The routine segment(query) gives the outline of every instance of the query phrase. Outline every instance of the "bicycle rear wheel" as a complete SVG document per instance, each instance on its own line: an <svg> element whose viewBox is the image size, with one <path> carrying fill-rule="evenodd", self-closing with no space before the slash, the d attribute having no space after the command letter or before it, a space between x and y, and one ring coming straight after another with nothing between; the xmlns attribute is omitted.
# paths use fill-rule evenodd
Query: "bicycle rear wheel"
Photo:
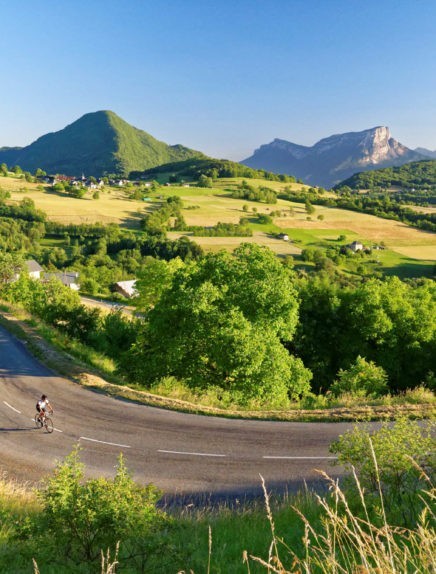
<svg viewBox="0 0 436 574"><path fill-rule="evenodd" d="M34 418L34 421L37 428L42 428L43 424L43 422L38 417L38 413L37 413Z"/></svg>
<svg viewBox="0 0 436 574"><path fill-rule="evenodd" d="M53 423L51 418L47 417L46 416L44 423L47 433L52 433L53 431Z"/></svg>

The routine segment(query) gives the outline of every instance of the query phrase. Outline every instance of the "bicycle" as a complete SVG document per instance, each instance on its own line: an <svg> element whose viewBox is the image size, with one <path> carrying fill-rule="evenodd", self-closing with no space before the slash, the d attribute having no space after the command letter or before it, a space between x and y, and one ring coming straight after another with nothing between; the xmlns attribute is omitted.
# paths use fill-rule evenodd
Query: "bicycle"
<svg viewBox="0 0 436 574"><path fill-rule="evenodd" d="M52 433L54 429L53 422L51 418L44 412L42 414L42 419L41 417L41 413L36 412L38 413L35 414L34 420L36 427L39 428L45 427L47 433Z"/></svg>

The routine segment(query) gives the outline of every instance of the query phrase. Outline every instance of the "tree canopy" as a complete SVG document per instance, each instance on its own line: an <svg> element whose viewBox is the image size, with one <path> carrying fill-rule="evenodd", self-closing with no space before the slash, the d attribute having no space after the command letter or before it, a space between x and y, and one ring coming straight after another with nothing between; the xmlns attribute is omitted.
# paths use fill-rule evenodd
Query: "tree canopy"
<svg viewBox="0 0 436 574"><path fill-rule="evenodd" d="M175 273L172 281L148 315L145 327L131 353L129 360L130 369L138 380L149 384L165 376L175 376L195 388L204 389L211 385L230 391L242 402L254 399L283 405L290 397L300 395L308 391L311 374L304 366L301 360L290 355L282 343L292 339L296 327L298 304L296 292L290 279L290 272L278 260L272 252L253 244L242 244L232 255L225 252L210 254L200 261L185 265Z"/></svg>

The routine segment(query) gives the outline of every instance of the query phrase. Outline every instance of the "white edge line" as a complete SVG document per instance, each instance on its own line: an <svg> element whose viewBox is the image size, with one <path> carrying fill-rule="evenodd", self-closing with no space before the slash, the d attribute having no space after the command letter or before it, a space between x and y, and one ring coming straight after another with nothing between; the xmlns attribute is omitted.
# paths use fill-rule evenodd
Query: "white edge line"
<svg viewBox="0 0 436 574"><path fill-rule="evenodd" d="M98 443L121 447L126 448L131 448L131 446L127 445L110 442L104 441L99 440L81 436L80 438L79 436L79 440L85 440Z"/></svg>
<svg viewBox="0 0 436 574"><path fill-rule="evenodd" d="M264 456L261 458L266 459L280 459L301 460L319 460L323 459L330 460L337 460L338 457L320 456Z"/></svg>
<svg viewBox="0 0 436 574"><path fill-rule="evenodd" d="M187 455L196 456L217 457L225 457L228 456L224 454L206 453L191 452L179 451L172 451L168 450L158 449L158 452L170 454L174 454Z"/></svg>
<svg viewBox="0 0 436 574"><path fill-rule="evenodd" d="M3 401L4 404L14 411L19 414L21 414L21 411L20 411L16 409L15 408L5 401Z"/></svg>

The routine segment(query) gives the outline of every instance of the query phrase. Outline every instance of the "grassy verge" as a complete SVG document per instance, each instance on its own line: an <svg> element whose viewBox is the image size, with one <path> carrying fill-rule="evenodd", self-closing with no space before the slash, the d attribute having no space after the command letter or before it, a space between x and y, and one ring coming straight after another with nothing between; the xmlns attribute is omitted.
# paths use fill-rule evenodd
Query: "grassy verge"
<svg viewBox="0 0 436 574"><path fill-rule="evenodd" d="M279 410L239 410L230 405L226 409L218 407L210 397L199 397L178 385L169 390L164 386L156 386L153 392L148 392L137 386L128 386L115 375L115 365L111 359L78 342L67 337L58 331L33 318L23 310L3 302L0 306L0 324L19 339L26 341L28 350L50 368L61 375L94 390L144 404L185 412L234 418L292 421L342 421L394 419L400 416L407 416L413 418L427 418L435 415L436 405L434 394L423 389L417 389L396 397L389 397L364 405L358 400L345 396L332 407L303 409L297 403L293 409Z"/></svg>
<svg viewBox="0 0 436 574"><path fill-rule="evenodd" d="M161 533L159 542L161 549L151 546L141 569L132 560L131 550L138 546L139 540L122 540L117 548L101 549L107 559L101 561L101 571L95 561L72 562L46 537L50 534L38 529L39 545L26 535L35 524L42 524L43 511L36 494L14 483L0 480L0 511L4 518L0 524L0 568L5 572L30 572L33 558L36 572L63 574L100 572L104 574L115 574L115 561L124 573L146 572L237 574L295 574L303 572L310 574L334 574L350 572L363 574L419 572L423 574L435 572L436 538L434 528L434 508L431 502L435 492L431 487L424 494L424 513L412 527L396 527L382 509L379 514L371 512L357 478L356 482L361 496L359 508L337 484L326 477L331 492L323 497L307 490L295 495L274 500L269 497L265 487L265 500L234 508L225 505L214 509L193 509L189 507L172 512L169 527Z"/></svg>

